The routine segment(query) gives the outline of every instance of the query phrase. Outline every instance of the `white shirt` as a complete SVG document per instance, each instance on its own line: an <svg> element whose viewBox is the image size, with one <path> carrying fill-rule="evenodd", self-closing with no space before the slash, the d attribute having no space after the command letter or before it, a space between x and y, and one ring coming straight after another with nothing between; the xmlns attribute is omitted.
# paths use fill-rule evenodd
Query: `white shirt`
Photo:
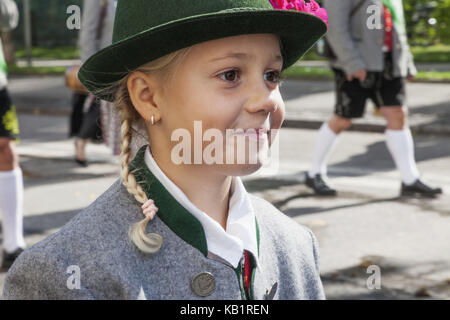
<svg viewBox="0 0 450 320"><path fill-rule="evenodd" d="M253 208L247 192L240 177L233 177L230 191L229 208L227 223L225 231L220 224L194 205L180 188L173 183L164 173L157 164L147 147L145 154L145 163L149 169L174 198L194 216L202 224L205 234L207 243L208 251L224 260L235 268L237 267L245 249L251 252L256 262L256 267L261 268L258 260L257 237L256 233L255 216Z"/></svg>

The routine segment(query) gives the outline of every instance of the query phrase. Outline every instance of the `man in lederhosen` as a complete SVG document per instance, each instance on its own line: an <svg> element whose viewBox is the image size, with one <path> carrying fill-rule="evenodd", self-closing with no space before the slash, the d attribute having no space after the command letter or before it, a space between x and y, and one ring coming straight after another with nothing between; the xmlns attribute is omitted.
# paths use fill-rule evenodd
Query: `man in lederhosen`
<svg viewBox="0 0 450 320"><path fill-rule="evenodd" d="M332 54L329 58L335 75L336 89L336 98L335 113L330 121L324 123L320 129L314 151L312 165L306 175L306 185L313 189L317 195L336 195L336 190L329 187L324 179L327 171L326 162L339 134L350 127L353 119L364 116L366 100L371 99L387 122L385 134L387 146L401 175L402 181L400 192L402 196L417 195L433 196L442 193L441 188L432 188L422 182L415 161L412 135L407 123L407 108L405 102L405 81L413 78L417 72L413 62L406 36L403 5L401 0L325 0L324 5L329 15L329 29L326 40ZM380 26L376 25L377 20L374 14L379 14Z"/></svg>

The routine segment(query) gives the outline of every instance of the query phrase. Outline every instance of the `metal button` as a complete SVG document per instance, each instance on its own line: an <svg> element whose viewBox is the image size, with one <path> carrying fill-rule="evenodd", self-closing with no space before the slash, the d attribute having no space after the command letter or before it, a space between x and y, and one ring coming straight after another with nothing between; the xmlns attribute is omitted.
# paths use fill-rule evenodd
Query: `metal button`
<svg viewBox="0 0 450 320"><path fill-rule="evenodd" d="M279 283L275 282L270 291L269 293L269 290L266 291L265 300L273 300L276 292L277 290L278 284Z"/></svg>
<svg viewBox="0 0 450 320"><path fill-rule="evenodd" d="M191 288L195 294L201 297L205 297L210 295L215 289L215 279L213 275L211 273L207 272L202 272L198 274L191 280Z"/></svg>

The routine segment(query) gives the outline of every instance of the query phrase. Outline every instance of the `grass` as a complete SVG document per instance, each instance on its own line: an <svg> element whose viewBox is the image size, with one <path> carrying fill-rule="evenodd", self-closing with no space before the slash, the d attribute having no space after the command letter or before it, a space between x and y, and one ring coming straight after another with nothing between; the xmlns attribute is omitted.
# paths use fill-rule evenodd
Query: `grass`
<svg viewBox="0 0 450 320"><path fill-rule="evenodd" d="M411 47L411 50L414 56L416 62L424 62L429 63L438 62L450 62L450 45L440 44L427 47ZM32 48L32 54L33 58L42 59L79 59L79 49L76 47L72 47L67 47L48 48L36 47ZM325 60L324 58L318 55L314 49L312 49L304 56L303 60ZM15 53L16 59L22 59L26 58L26 52L24 48L17 48Z"/></svg>
<svg viewBox="0 0 450 320"><path fill-rule="evenodd" d="M450 45L438 44L440 45L436 45L428 47L411 47L411 51L414 57L415 63L441 63L450 62Z"/></svg>
<svg viewBox="0 0 450 320"><path fill-rule="evenodd" d="M332 70L328 68L314 67L292 66L284 71L281 76L286 79L311 79L324 80L333 78L333 74Z"/></svg>
<svg viewBox="0 0 450 320"><path fill-rule="evenodd" d="M437 72L434 71L430 72L418 72L417 76L416 77L417 80L434 81L446 81L450 82L450 72Z"/></svg>
<svg viewBox="0 0 450 320"><path fill-rule="evenodd" d="M61 47L51 48L34 47L32 50L32 57L37 59L66 60L79 59L79 49L75 47ZM26 50L22 48L18 48L15 52L16 59L24 59L27 57Z"/></svg>
<svg viewBox="0 0 450 320"><path fill-rule="evenodd" d="M315 61L325 61L326 59L319 55L317 53L315 49L310 49L312 50L308 51L302 59L302 60Z"/></svg>
<svg viewBox="0 0 450 320"><path fill-rule="evenodd" d="M8 65L8 74L13 75L62 75L65 73L66 69L65 67L20 67L16 65Z"/></svg>
<svg viewBox="0 0 450 320"><path fill-rule="evenodd" d="M450 45L439 44L427 47L411 47L411 51L414 57L414 61L417 63L450 63ZM318 55L314 49L312 49L304 56L303 60L320 60L322 61L326 59Z"/></svg>

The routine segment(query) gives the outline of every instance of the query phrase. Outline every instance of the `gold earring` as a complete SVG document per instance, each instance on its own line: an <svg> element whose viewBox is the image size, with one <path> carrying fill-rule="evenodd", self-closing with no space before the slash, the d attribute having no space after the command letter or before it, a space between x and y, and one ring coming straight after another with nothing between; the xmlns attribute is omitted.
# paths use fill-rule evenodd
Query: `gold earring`
<svg viewBox="0 0 450 320"><path fill-rule="evenodd" d="M151 118L151 123L153 127L154 124L154 115L152 115Z"/></svg>

